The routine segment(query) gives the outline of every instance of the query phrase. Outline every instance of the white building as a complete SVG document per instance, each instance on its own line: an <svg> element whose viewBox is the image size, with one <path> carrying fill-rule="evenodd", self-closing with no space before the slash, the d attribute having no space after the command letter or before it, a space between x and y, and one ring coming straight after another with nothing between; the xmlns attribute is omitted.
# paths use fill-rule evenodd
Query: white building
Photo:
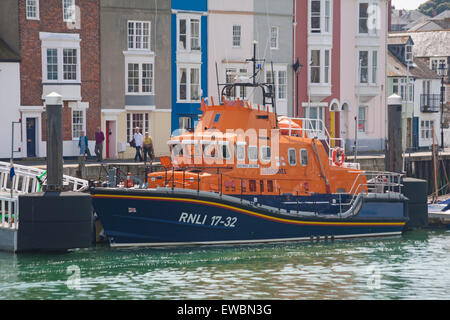
<svg viewBox="0 0 450 320"><path fill-rule="evenodd" d="M0 38L0 111L1 113L0 132L0 159L10 158L11 154L11 137L13 122L18 122L20 118L19 105L20 107L20 57ZM22 157L22 136L20 130L22 126L18 123L14 125L14 151L21 151L13 153L15 157Z"/></svg>

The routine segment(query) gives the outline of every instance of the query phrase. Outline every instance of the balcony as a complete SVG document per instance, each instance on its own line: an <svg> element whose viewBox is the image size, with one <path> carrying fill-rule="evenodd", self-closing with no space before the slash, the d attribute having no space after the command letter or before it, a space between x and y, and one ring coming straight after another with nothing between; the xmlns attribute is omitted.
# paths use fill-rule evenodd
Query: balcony
<svg viewBox="0 0 450 320"><path fill-rule="evenodd" d="M440 95L438 94L421 94L420 97L420 108L421 112L428 113L435 113L440 112Z"/></svg>

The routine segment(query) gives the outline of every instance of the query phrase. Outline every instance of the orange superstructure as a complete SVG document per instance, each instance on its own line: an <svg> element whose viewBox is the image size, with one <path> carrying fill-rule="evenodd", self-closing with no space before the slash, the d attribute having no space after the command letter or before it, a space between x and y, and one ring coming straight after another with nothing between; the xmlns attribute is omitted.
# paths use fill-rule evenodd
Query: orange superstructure
<svg viewBox="0 0 450 320"><path fill-rule="evenodd" d="M355 189L355 185L366 184L365 177L362 172L345 163L336 165L331 159L330 140L323 123L318 120L304 119L278 118L269 106L251 105L245 100L227 100L223 97L223 103L219 105L202 103L203 114L194 131L171 137L169 143L172 154L171 165L166 164L166 171L148 174L148 188L164 187L183 188L217 192L224 194L239 194L272 195L283 194L302 195L340 193L353 193L362 191Z"/></svg>

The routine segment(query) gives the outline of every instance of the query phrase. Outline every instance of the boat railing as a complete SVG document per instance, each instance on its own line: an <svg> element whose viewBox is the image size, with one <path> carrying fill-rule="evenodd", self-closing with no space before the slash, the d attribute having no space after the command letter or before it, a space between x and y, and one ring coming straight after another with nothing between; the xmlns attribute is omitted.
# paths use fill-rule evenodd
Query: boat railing
<svg viewBox="0 0 450 320"><path fill-rule="evenodd" d="M12 192L20 194L32 193L41 191L41 187L46 183L45 180L46 172L45 170L29 166L15 164L13 165L14 171L13 179L10 178L11 164L7 162L0 162L0 192ZM76 178L71 176L63 175L63 185L69 186L72 191L82 191L87 189L89 184L87 180Z"/></svg>
<svg viewBox="0 0 450 320"><path fill-rule="evenodd" d="M2 195L0 198L0 228L16 230L18 229L19 213L19 207L18 209L19 202L17 197L13 197Z"/></svg>
<svg viewBox="0 0 450 320"><path fill-rule="evenodd" d="M304 118L300 118L280 117L279 120L289 120L289 127L283 129L288 131L288 136L297 135L305 137L316 138L320 140L325 142L329 156L330 165L332 162L331 157L333 148L337 146L342 147L344 146L344 139L332 137L328 131L323 120L319 119ZM299 124L295 121L299 121L301 125L300 129L294 126Z"/></svg>

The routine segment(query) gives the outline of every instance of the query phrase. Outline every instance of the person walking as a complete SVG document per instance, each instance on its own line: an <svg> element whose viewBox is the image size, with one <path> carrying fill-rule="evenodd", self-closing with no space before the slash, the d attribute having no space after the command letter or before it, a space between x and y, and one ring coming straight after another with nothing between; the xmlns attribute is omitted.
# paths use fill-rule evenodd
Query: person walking
<svg viewBox="0 0 450 320"><path fill-rule="evenodd" d="M87 135L86 137L84 131L81 131L80 138L79 136L79 141L78 145L80 149L80 155L86 156L86 154L89 156L91 156L90 151L88 146L88 142Z"/></svg>
<svg viewBox="0 0 450 320"><path fill-rule="evenodd" d="M143 144L143 137L138 126L137 128L136 126L135 133L133 136L135 142L136 154L134 159L137 163L137 159L139 158L139 161L142 162L142 158L141 151Z"/></svg>
<svg viewBox="0 0 450 320"><path fill-rule="evenodd" d="M151 166L154 159L154 150L152 140L152 138L150 137L148 132L146 132L143 141L143 148L144 162L148 161L147 160L147 155L148 155L150 163Z"/></svg>
<svg viewBox="0 0 450 320"><path fill-rule="evenodd" d="M97 131L95 133L96 144L95 145L95 153L97 158L97 162L101 162L102 161L103 143L104 139L105 141L104 133L102 132L100 127L97 127Z"/></svg>

